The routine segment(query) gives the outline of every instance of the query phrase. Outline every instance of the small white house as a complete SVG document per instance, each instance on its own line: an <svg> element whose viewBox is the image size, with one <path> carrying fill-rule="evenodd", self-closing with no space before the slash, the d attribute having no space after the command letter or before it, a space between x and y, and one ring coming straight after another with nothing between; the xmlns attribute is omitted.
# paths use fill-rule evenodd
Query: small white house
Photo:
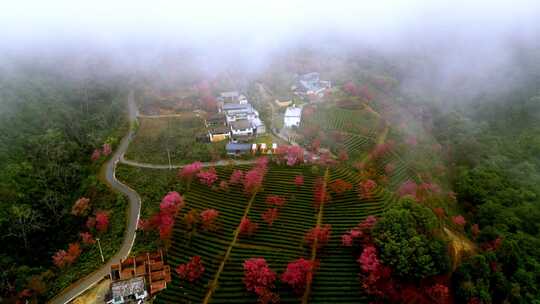
<svg viewBox="0 0 540 304"><path fill-rule="evenodd" d="M257 117L252 120L252 125L255 130L258 136L259 135L264 134L266 133L266 129L264 124L261 120L261 119Z"/></svg>
<svg viewBox="0 0 540 304"><path fill-rule="evenodd" d="M254 134L254 129L251 122L248 120L238 120L230 123L232 135L235 136L249 136Z"/></svg>
<svg viewBox="0 0 540 304"><path fill-rule="evenodd" d="M300 126L302 110L301 108L294 106L290 107L288 107L285 112L284 119L284 126L288 128L296 127Z"/></svg>

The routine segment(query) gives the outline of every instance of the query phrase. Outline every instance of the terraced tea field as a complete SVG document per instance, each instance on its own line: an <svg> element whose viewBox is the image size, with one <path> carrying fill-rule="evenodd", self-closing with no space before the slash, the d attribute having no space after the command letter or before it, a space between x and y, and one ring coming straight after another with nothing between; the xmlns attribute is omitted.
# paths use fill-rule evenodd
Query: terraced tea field
<svg viewBox="0 0 540 304"><path fill-rule="evenodd" d="M376 137L379 133L379 118L369 111L365 110L348 110L335 107L330 108L319 105L313 109L311 114L303 115L300 130L301 133L308 133L312 130L317 130L326 134L325 138L321 138L321 145L330 149L333 153L337 154L340 150L345 150L351 160L359 160L374 145ZM303 142L307 145L310 142Z"/></svg>
<svg viewBox="0 0 540 304"><path fill-rule="evenodd" d="M242 281L243 275L242 263L248 258L264 257L272 269L280 275L285 269L288 262L303 257L309 260L312 256L311 249L304 245L304 234L316 225L319 214L322 224L332 224L331 240L314 258L320 261L320 267L314 275L311 292L304 297L308 303L368 303L367 298L363 295L357 276L359 269L350 248L341 246L341 235L356 225L367 216L380 214L396 201L395 195L379 187L369 199L360 199L355 189L339 195L334 195L321 211L313 206L313 191L316 179L326 176L326 183L342 178L355 186L358 182L358 176L347 167L329 169L327 175L322 167L303 166L289 167L270 165L261 190L253 196L245 195L241 185L231 185L228 191L210 188L195 181L191 183L189 191L183 191L188 187L175 179L173 171L161 171L166 178L151 178L160 171L123 167L118 176L142 195L144 205L158 205L159 198L149 192L177 190L184 195L186 203L183 213L191 208L199 210L213 208L219 211L219 228L215 231L199 231L190 237L186 232L183 221L178 217L174 230L172 244L168 252L168 263L174 267L189 260L193 255L200 255L206 270L203 276L195 283L181 282L174 274L173 281L166 290L158 296L156 303L253 303L257 302L256 296L246 290ZM269 207L265 201L268 195L278 195L286 198L286 203L280 210L279 217L270 228L261 218L261 214ZM259 225L257 231L252 237L242 236L235 238L235 232L244 214ZM276 291L279 295L282 303L300 303L302 298L277 280ZM217 167L220 180L228 180L233 168L229 167ZM298 188L294 183L295 175L304 175L304 185ZM235 167L246 170L250 167Z"/></svg>

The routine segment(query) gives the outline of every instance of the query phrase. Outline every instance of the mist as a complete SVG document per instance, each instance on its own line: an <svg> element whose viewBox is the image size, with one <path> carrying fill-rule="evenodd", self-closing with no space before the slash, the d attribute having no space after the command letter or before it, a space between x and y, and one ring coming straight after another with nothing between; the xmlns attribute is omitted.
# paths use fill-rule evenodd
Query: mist
<svg viewBox="0 0 540 304"><path fill-rule="evenodd" d="M419 86L439 90L477 91L480 85L503 77L507 86L520 79L519 51L525 51L535 56L540 36L540 3L536 1L341 1L330 3L326 1L170 1L136 2L123 0L110 3L104 0L81 3L69 1L20 1L5 3L0 14L0 62L4 67L19 61L48 66L74 76L80 73L88 73L88 66L93 65L93 72L109 77L144 74L149 78L181 78L191 73L192 78L212 76L222 71L233 69L249 76L263 74L280 56L299 49L307 49L327 57L352 58L375 54L395 65L402 72L401 83L408 87Z"/></svg>

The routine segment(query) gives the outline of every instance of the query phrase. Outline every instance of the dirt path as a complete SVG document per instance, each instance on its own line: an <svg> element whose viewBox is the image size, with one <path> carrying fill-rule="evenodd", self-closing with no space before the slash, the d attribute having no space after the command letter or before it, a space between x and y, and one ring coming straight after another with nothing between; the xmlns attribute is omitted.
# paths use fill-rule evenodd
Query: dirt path
<svg viewBox="0 0 540 304"><path fill-rule="evenodd" d="M302 304L306 304L309 303L309 296L311 292L311 289L313 277L313 272L309 272L307 275L307 285L304 292L302 299ZM315 238L312 247L310 260L312 264L312 266L315 261L317 256L318 238ZM324 212L324 202L321 202L319 208L318 212L317 217L316 227L320 227L322 224L322 220ZM326 195L326 189L329 172L328 167L325 172L323 186L324 191L321 197L324 198Z"/></svg>
<svg viewBox="0 0 540 304"><path fill-rule="evenodd" d="M209 289L208 290L203 301L203 304L208 304L215 290L218 286L220 276L224 268L226 263L230 256L230 254L238 239L240 231L240 225L238 225L234 232L233 238L231 242L228 247L224 257L212 281L209 285ZM256 191L251 197L245 209L242 219L246 217L250 211L251 207L256 195L257 195L258 191Z"/></svg>
<svg viewBox="0 0 540 304"><path fill-rule="evenodd" d="M174 165L156 164L139 162L125 159L123 154L120 159L120 163L132 166L141 168L158 169L176 169L185 167L187 165ZM234 160L230 159L228 160L222 160L214 162L203 162L201 167L213 167L235 165L248 165L256 163L256 160Z"/></svg>
<svg viewBox="0 0 540 304"><path fill-rule="evenodd" d="M473 254L477 252L477 249L475 244L465 236L463 234L455 232L445 227L443 229L449 239L450 245L449 243L450 249L450 256L452 260L452 270L455 270L460 263L463 256Z"/></svg>
<svg viewBox="0 0 540 304"><path fill-rule="evenodd" d="M133 90L128 94L128 106L130 129L128 133L121 141L116 150L109 160L103 166L103 175L101 179L111 188L116 192L121 193L127 197L129 201L128 209L126 215L127 219L125 232L123 241L120 248L115 255L98 269L86 277L82 278L65 289L48 302L52 304L62 304L67 303L99 282L105 277L109 275L110 269L110 265L128 257L135 240L137 225L140 214L141 200L139 195L132 189L117 180L115 174L116 167L121 157L125 152L134 133L133 124L137 115L137 109L135 105Z"/></svg>

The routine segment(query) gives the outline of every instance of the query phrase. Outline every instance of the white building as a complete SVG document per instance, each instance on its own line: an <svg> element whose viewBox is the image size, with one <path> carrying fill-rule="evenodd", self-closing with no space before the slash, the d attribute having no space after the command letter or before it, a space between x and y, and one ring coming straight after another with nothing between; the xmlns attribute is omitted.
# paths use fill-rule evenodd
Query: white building
<svg viewBox="0 0 540 304"><path fill-rule="evenodd" d="M284 126L288 128L296 127L300 126L302 110L301 108L294 106L290 107L288 107L285 112L284 119Z"/></svg>
<svg viewBox="0 0 540 304"><path fill-rule="evenodd" d="M251 122L248 120L238 120L230 123L231 131L233 136L250 136L254 134L254 129Z"/></svg>
<svg viewBox="0 0 540 304"><path fill-rule="evenodd" d="M257 117L252 120L252 125L255 130L257 135L263 134L266 133L265 125L264 124L261 120L261 119Z"/></svg>
<svg viewBox="0 0 540 304"><path fill-rule="evenodd" d="M248 103L244 104L232 103L230 104L224 104L221 110L225 113L226 117L227 124L231 123L238 120L247 120L251 121L254 119L259 117L259 113L253 108L251 104Z"/></svg>

